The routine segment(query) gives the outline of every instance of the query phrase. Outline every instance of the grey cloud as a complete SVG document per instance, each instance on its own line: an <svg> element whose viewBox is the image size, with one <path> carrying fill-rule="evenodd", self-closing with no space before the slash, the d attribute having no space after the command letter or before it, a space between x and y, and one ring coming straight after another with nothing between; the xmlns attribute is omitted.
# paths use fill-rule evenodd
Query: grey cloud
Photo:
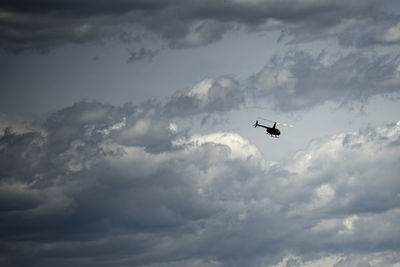
<svg viewBox="0 0 400 267"><path fill-rule="evenodd" d="M151 102L138 106L129 105L118 107L96 103L81 102L53 114L42 124L43 132L14 133L7 130L0 140L1 171L0 190L0 208L1 262L9 266L114 266L118 265L153 266L259 266L276 264L285 260L292 264L312 261L335 254L339 265L357 261L357 255L384 259L388 263L394 263L399 256L399 196L400 191L398 158L399 150L391 144L399 139L400 123L363 131L336 135L313 143L291 159L270 166L255 146L234 132L223 132L188 135L181 129L171 131L169 118L162 113L164 107ZM169 144L160 151L150 149L152 142L159 144L162 132L166 133L162 142Z"/></svg>
<svg viewBox="0 0 400 267"><path fill-rule="evenodd" d="M361 24L343 32L338 35L338 42L343 46L352 46L360 48L380 45L381 46L392 46L400 44L400 30L399 19L398 15L386 15L388 16L383 16L373 24L367 27Z"/></svg>
<svg viewBox="0 0 400 267"><path fill-rule="evenodd" d="M364 1L313 1L299 1L294 4L290 1L279 1L275 0L250 2L237 0L225 1L183 1L179 0L161 1L110 1L85 1L84 3L76 1L60 1L53 3L46 1L40 1L33 3L29 1L2 1L0 8L2 12L2 22L0 40L0 47L5 51L16 53L27 50L33 50L46 52L54 47L67 43L87 43L102 40L107 37L124 33L127 25L144 27L165 39L171 47L182 48L201 46L220 39L225 32L231 29L234 24L244 25L252 30L266 30L281 27L289 28L298 33L298 37L305 39L333 36L352 26L352 22L359 20L369 21L371 17L376 17L380 12L379 1L372 0Z"/></svg>
<svg viewBox="0 0 400 267"><path fill-rule="evenodd" d="M276 55L271 58L265 67L255 75L248 78L246 82L241 83L231 76L223 76L212 78L207 78L202 80L189 89L177 91L163 104L163 114L172 118L182 118L201 114L205 115L222 114L239 108L250 103L266 103L275 109L284 112L298 111L312 108L330 101L346 106L351 107L353 103L363 103L375 95L387 95L399 93L400 84L399 57L395 54L375 54L356 52L333 57L324 51L315 56L305 51L291 51L282 56Z"/></svg>
<svg viewBox="0 0 400 267"><path fill-rule="evenodd" d="M127 63L133 63L137 61L148 60L148 61L152 61L154 56L159 52L158 50L154 50L142 48L139 51L135 52L130 52L130 56L127 61Z"/></svg>
<svg viewBox="0 0 400 267"><path fill-rule="evenodd" d="M245 101L245 91L241 87L239 82L232 78L227 76L223 76L216 78L211 78L205 79L199 82L189 90L183 91L178 91L169 99L165 105L165 111L167 115L182 117L204 113L209 114L220 113L239 108Z"/></svg>
<svg viewBox="0 0 400 267"><path fill-rule="evenodd" d="M396 53L375 53L355 52L342 55L329 55L324 51L316 55L300 50L286 52L283 56L275 55L268 61L265 67L242 83L229 76L221 76L213 78L207 78L202 80L189 89L177 91L166 102L163 107L163 115L180 118L202 114L210 116L212 114L222 114L239 108L250 103L261 103L271 105L276 111L289 112L310 109L330 101L352 108L353 103L364 103L372 97L377 95L386 96L398 94L400 86L399 57Z"/></svg>
<svg viewBox="0 0 400 267"><path fill-rule="evenodd" d="M38 168L36 159L40 158L42 154L42 145L43 141L39 133L32 132L20 134L14 134L8 127L4 132L0 142L0 146L2 150L0 167L1 165L1 175L2 179L18 179L24 181L28 181L31 179L32 173L30 173Z"/></svg>
<svg viewBox="0 0 400 267"><path fill-rule="evenodd" d="M351 257L346 257L340 260L335 266L335 267L339 267L364 266L375 266L375 263L378 263L380 267L381 266L392 266L394 262L398 262L399 260L398 256L394 253L395 254L390 253L374 253L370 255L355 255Z"/></svg>
<svg viewBox="0 0 400 267"><path fill-rule="evenodd" d="M14 132L19 134L32 132L36 131L40 132L40 128L35 121L34 118L26 116L16 116L8 115L0 113L0 131L3 132L8 128L10 129L8 131ZM12 128L10 128L10 125L12 125Z"/></svg>
<svg viewBox="0 0 400 267"><path fill-rule="evenodd" d="M170 149L172 145L171 143L173 139L177 137L177 134L172 121L168 119L163 112L162 104L154 101L149 101L139 106L134 106L130 104L125 105L123 109L124 114L121 123L121 128L112 130L111 136L120 144L126 146L141 146L150 151L154 152L158 151L158 152Z"/></svg>
<svg viewBox="0 0 400 267"><path fill-rule="evenodd" d="M240 108L244 105L252 102L272 104L274 109L284 112L289 112L310 109L329 101L350 107L355 103L363 103L375 95L387 95L399 93L400 84L399 57L395 52L387 54L354 52L346 55L332 56L323 51L316 56L304 51L291 51L282 56L278 55L273 56L264 68L259 71L256 75L249 77L245 83L241 83L231 76L222 76L214 78L207 78L202 80L189 89L178 91L165 102L163 113L168 116L180 118L202 114L206 115L223 113Z"/></svg>
<svg viewBox="0 0 400 267"><path fill-rule="evenodd" d="M365 101L370 97L379 94L387 94L399 92L400 78L398 68L399 61L398 57L389 54L377 55L369 55L361 53L352 53L337 58L328 63L324 63L324 54L317 56L313 56L305 52L300 51L287 53L284 57L277 56L273 57L263 70L249 80L254 85L253 92L255 99L268 99L274 104L276 109L286 112L310 108L328 101L333 101L347 104L353 101Z"/></svg>
<svg viewBox="0 0 400 267"><path fill-rule="evenodd" d="M55 153L66 150L75 140L84 141L85 148L89 148L92 147L96 149L95 144L103 138L102 130L106 129L112 122L121 120L121 112L113 106L94 102L92 103L83 101L75 104L72 106L61 110L52 114L46 121L44 125L47 132L47 138L50 145Z"/></svg>
<svg viewBox="0 0 400 267"><path fill-rule="evenodd" d="M54 113L48 118L44 125L47 132L47 139L53 150L56 153L63 151L76 141L78 141L77 146L83 145L86 149L92 149L95 156L99 148L96 144L106 138L111 137L119 144L126 146L140 146L152 151L161 151L170 147L172 138L175 136L175 132L170 129L170 121L163 115L161 104L154 101L149 101L138 106L127 103L122 108L95 102L92 103L83 101ZM85 143L80 144L81 140Z"/></svg>

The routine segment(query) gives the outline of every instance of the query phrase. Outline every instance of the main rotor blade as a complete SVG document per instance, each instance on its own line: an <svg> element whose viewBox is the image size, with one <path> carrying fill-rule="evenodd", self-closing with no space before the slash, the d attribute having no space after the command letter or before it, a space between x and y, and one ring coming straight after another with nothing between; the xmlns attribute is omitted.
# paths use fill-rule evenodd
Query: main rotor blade
<svg viewBox="0 0 400 267"><path fill-rule="evenodd" d="M257 117L257 118L262 120L267 121L274 123L277 121L270 120L262 117Z"/></svg>
<svg viewBox="0 0 400 267"><path fill-rule="evenodd" d="M277 123L277 124L288 127L294 127L294 125L286 123L278 122Z"/></svg>
<svg viewBox="0 0 400 267"><path fill-rule="evenodd" d="M276 122L279 126L280 125L288 127L294 127L294 125L286 123L280 122L278 122L271 120L261 117L257 117L257 118L262 120L267 121L274 123Z"/></svg>

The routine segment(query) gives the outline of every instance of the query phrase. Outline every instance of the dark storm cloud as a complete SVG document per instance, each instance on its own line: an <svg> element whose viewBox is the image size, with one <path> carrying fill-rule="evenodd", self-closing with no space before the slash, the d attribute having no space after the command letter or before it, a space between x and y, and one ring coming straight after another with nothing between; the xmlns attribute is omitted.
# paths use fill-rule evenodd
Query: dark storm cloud
<svg viewBox="0 0 400 267"><path fill-rule="evenodd" d="M180 48L201 46L220 39L224 33L236 24L244 25L251 30L265 30L284 27L292 30L298 40L305 40L335 35L358 24L358 21L369 23L380 12L379 1L374 0L362 1L332 1L291 1L287 0L251 1L232 0L226 1L184 1L180 0L158 1L121 0L115 1L67 1L45 1L3 1L0 5L0 47L6 51L15 53L26 50L47 51L53 47L67 43L84 43L102 40L110 36L125 33L121 26L133 25L142 26L165 39L171 47Z"/></svg>
<svg viewBox="0 0 400 267"><path fill-rule="evenodd" d="M17 132L6 130L0 139L1 174L0 185L0 231L1 239L0 262L7 266L206 266L247 266L270 265L285 261L293 263L309 262L332 255L337 255L339 264L358 261L358 255L364 255L393 264L399 255L400 183L398 177L400 151L392 143L399 141L400 123L378 128L337 135L315 142L286 162L271 164L265 161L256 147L234 132L221 132L189 135L179 128L179 118L172 127L169 118L163 115L164 106L151 102L139 106L127 105L119 107L97 103L81 102L50 115L39 131Z"/></svg>
<svg viewBox="0 0 400 267"><path fill-rule="evenodd" d="M276 109L286 112L300 110L314 107L328 101L333 101L345 104L350 104L354 101L364 101L377 94L399 93L400 86L399 57L389 54L379 54L371 55L360 53L352 53L332 59L326 60L324 52L315 57L305 52L298 51L289 53L282 57L278 56L273 57L263 70L250 79L254 87L254 99L267 99L273 102Z"/></svg>

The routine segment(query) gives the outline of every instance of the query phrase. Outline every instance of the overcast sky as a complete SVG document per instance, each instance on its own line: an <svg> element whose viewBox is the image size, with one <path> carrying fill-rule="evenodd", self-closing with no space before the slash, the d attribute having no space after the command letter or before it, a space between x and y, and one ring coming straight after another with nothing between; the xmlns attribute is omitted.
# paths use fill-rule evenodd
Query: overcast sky
<svg viewBox="0 0 400 267"><path fill-rule="evenodd" d="M33 1L1 1L0 13L0 266L141 266L145 267L209 266L400 266L400 52L400 3L394 0L169 0ZM296 125L292 128L280 126L281 138L271 138L260 128L251 127L259 117ZM259 119L265 126L273 123Z"/></svg>

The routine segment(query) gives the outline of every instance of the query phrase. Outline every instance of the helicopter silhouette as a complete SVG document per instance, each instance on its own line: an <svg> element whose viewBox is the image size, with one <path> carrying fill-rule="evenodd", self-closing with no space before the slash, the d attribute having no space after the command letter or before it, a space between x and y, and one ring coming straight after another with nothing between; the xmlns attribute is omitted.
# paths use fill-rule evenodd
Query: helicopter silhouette
<svg viewBox="0 0 400 267"><path fill-rule="evenodd" d="M254 125L253 124L254 128L261 127L266 129L267 134L269 134L272 136L270 137L279 138L280 132L281 131L277 128L276 127L277 124L290 127L294 127L294 125L283 123L278 122L266 119L260 118L259 119L265 120L270 122L274 122L273 127L269 127L258 123L258 121L257 119Z"/></svg>

